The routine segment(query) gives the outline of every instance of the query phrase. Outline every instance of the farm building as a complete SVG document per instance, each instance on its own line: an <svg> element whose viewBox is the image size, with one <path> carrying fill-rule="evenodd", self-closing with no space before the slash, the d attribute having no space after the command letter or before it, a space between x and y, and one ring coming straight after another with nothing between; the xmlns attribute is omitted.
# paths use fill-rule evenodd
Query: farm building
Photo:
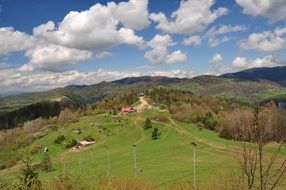
<svg viewBox="0 0 286 190"><path fill-rule="evenodd" d="M123 106L122 109L123 114L124 113L128 113L137 112L137 110L131 107L127 106Z"/></svg>
<svg viewBox="0 0 286 190"><path fill-rule="evenodd" d="M81 149L86 146L93 144L95 144L95 140L91 137L88 137L83 140L78 142L78 144L71 149L73 150L77 150Z"/></svg>

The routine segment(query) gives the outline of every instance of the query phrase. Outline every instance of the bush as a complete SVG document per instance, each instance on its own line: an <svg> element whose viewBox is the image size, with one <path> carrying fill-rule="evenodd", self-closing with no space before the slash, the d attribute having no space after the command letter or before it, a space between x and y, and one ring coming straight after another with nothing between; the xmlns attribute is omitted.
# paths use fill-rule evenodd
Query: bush
<svg viewBox="0 0 286 190"><path fill-rule="evenodd" d="M58 136L54 141L54 143L59 144L60 144L65 140L65 136L61 134L61 135Z"/></svg>
<svg viewBox="0 0 286 190"><path fill-rule="evenodd" d="M41 166L42 170L46 171L50 171L52 168L52 162L50 157L48 153L49 152L45 152L43 159L41 163Z"/></svg>
<svg viewBox="0 0 286 190"><path fill-rule="evenodd" d="M15 184L15 186L11 189L20 190L38 190L42 189L40 180L38 178L38 174L34 168L31 164L32 163L27 151L26 156L26 157L23 161L23 166L21 170L22 174L22 175L20 178L20 179L19 183Z"/></svg>
<svg viewBox="0 0 286 190"><path fill-rule="evenodd" d="M152 140L156 140L159 139L159 138L161 134L159 131L159 128L156 127L156 129L155 127L152 133L152 134L151 138L152 136Z"/></svg>
<svg viewBox="0 0 286 190"><path fill-rule="evenodd" d="M71 141L70 139L66 145L67 150L68 149L73 147L77 145L77 141L75 139L71 139Z"/></svg>
<svg viewBox="0 0 286 190"><path fill-rule="evenodd" d="M148 117L145 121L144 126L145 130L146 129L152 128L152 123L150 119Z"/></svg>

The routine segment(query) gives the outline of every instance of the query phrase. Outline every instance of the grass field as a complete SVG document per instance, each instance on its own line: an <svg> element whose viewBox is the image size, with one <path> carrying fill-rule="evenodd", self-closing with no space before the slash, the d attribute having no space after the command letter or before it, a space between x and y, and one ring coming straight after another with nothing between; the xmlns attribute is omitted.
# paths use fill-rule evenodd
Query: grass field
<svg viewBox="0 0 286 190"><path fill-rule="evenodd" d="M78 122L61 126L55 131L51 131L45 136L37 140L33 144L41 144L42 148L39 153L32 155L33 163L39 163L43 156L44 148L48 147L50 155L53 161L53 171L40 173L40 178L45 181L51 179L60 173L61 169L66 168L69 172L80 176L81 180L87 182L96 180L100 175L106 175L108 168L108 156L107 146L110 153L111 176L132 176L134 167L133 154L133 144L137 144L136 151L137 165L138 169L143 170L138 174L163 187L170 182L180 180L193 182L193 151L192 142L196 142L198 146L196 149L196 180L199 185L216 178L220 175L230 174L238 171L238 163L235 152L239 147L239 143L224 139L218 137L217 133L207 130L199 130L195 125L177 122L171 119L169 113L159 113L166 116L170 120L163 122L152 121L153 127L159 127L161 134L160 140L151 140L152 129L144 130L143 125L146 118L150 118L160 112L154 111L145 111L140 113L135 113L124 115L113 116L108 114L94 115L80 118ZM55 144L54 140L59 134L63 134L67 138L73 138L77 140L81 140L86 136L91 135L96 138L96 144L87 147L79 151L66 150L64 145ZM10 181L16 180L19 175L20 164L7 170L0 171L0 176ZM76 129L81 129L82 133L78 134ZM283 153L286 154L285 149Z"/></svg>

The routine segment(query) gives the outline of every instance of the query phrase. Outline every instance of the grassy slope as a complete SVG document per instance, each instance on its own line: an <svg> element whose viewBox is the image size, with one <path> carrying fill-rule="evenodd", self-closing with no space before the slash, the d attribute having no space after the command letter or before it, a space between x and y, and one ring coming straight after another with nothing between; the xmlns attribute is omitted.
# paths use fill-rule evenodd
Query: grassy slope
<svg viewBox="0 0 286 190"><path fill-rule="evenodd" d="M130 114L122 117L121 122L106 114L84 117L77 123L63 126L57 131L52 131L46 136L35 141L34 144L42 144L43 148L47 146L52 157L55 170L47 173L41 172L40 177L44 180L49 180L60 172L60 167L66 167L72 173L81 176L83 181L88 181L96 179L99 174L105 174L108 167L106 146L110 148L111 172L112 176L131 176L133 168L133 153L132 144L137 144L137 160L138 168L143 169L142 175L154 182L162 185L174 180L192 180L193 170L193 150L191 144L194 140L198 144L197 153L197 177L198 183L202 183L210 179L215 178L222 173L235 171L237 164L235 157L234 151L239 145L235 142L219 138L217 134L211 131L199 131L196 127L189 124L181 123L171 120L166 123L162 123L153 121L153 127L159 127L162 134L160 140L152 141L150 137L152 129L143 130L142 126L145 118L153 116L155 111ZM63 145L57 145L52 142L59 134L63 134L67 137L72 137L80 141L85 136L91 134L96 137L98 143L78 152L72 152L65 149ZM19 165L6 171L0 171L0 177L3 176L7 179L15 180L18 175ZM43 154L43 150L32 157L34 163L41 161ZM77 128L82 128L82 134L79 135L75 132ZM107 128L105 131L99 128L100 124ZM96 123L95 127L90 125L90 123ZM109 136L107 136L107 129L109 132Z"/></svg>

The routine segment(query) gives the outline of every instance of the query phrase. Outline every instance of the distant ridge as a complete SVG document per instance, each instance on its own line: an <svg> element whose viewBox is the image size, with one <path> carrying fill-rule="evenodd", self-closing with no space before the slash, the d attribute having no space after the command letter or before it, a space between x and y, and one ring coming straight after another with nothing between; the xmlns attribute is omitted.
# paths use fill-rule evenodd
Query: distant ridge
<svg viewBox="0 0 286 190"><path fill-rule="evenodd" d="M261 79L270 81L275 82L285 87L286 85L286 66L280 66L276 67L270 67L254 68L241 71L234 73L229 73L222 75L222 77L229 78L235 78L251 80L261 80Z"/></svg>

